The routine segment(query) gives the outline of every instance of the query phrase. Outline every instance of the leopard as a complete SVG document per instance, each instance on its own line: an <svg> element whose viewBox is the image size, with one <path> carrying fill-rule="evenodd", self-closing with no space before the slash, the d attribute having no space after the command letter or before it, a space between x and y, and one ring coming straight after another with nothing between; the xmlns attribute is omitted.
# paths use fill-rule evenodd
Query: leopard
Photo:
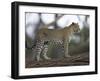
<svg viewBox="0 0 100 81"><path fill-rule="evenodd" d="M73 22L68 26L63 27L65 28L58 29L54 29L42 28L38 30L36 37L37 42L36 43L36 49L35 47L36 51L36 60L39 61L41 60L41 56L40 58L41 54L43 54L43 56L46 60L51 59L51 58L47 56L48 46L48 45L44 43L49 42L51 42L58 43L62 45L63 45L64 49L64 56L66 57L70 57L72 56L68 53L68 49L69 45L71 39L69 38L73 35L75 34L73 33L76 33L80 31L80 28L78 23Z"/></svg>

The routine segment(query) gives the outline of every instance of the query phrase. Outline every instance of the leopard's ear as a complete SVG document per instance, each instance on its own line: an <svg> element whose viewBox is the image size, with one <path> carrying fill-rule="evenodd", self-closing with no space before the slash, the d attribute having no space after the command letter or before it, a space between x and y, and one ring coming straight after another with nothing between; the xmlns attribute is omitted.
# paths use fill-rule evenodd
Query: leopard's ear
<svg viewBox="0 0 100 81"><path fill-rule="evenodd" d="M72 25L74 25L74 22L72 22Z"/></svg>

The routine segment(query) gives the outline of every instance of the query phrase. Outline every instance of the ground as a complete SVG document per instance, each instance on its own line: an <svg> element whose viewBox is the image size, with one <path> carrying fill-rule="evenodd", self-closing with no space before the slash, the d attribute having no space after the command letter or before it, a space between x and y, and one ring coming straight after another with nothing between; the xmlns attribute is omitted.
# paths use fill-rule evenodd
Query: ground
<svg viewBox="0 0 100 81"><path fill-rule="evenodd" d="M30 68L41 67L51 67L64 66L70 66L83 65L89 65L89 53L87 52L80 54L75 55L77 54L70 56L72 57L59 59L46 60L38 61L34 61L31 56L26 58L26 68Z"/></svg>

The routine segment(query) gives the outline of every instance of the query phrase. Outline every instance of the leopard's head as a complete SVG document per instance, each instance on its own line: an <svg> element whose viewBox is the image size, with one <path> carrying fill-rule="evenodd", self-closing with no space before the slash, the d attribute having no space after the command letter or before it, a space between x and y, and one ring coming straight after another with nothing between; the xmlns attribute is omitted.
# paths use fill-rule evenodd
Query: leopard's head
<svg viewBox="0 0 100 81"><path fill-rule="evenodd" d="M72 22L72 24L70 25L72 29L74 32L75 33L79 32L80 31L79 24L77 23Z"/></svg>

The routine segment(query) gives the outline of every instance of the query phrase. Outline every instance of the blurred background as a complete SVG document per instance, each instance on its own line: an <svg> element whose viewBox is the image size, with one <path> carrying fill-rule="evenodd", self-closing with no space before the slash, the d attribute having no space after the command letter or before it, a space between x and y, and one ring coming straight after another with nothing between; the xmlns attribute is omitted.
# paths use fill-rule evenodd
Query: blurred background
<svg viewBox="0 0 100 81"><path fill-rule="evenodd" d="M31 59L32 58L34 54L31 48L34 48L35 42L35 37L36 33L39 29L44 27L48 27L48 29L58 29L66 27L64 26L68 26L73 22L78 23L80 27L80 32L75 34L71 37L71 40L69 46L69 52L71 55L80 54L88 54L89 56L89 26L90 28L89 24L90 19L89 15L73 14L59 14L39 13L26 12L25 15L26 18L25 23L26 21L25 25L26 33L25 31L26 36L25 40L26 54L26 60L27 58ZM53 58L62 58L64 54L63 52L62 54L61 47L56 45L57 46L52 46L51 45L52 49L48 50L48 56L52 57ZM54 22L54 23L48 26L46 26L52 22ZM63 15L59 20L58 19L59 15L60 16ZM50 51L51 50L53 51Z"/></svg>

